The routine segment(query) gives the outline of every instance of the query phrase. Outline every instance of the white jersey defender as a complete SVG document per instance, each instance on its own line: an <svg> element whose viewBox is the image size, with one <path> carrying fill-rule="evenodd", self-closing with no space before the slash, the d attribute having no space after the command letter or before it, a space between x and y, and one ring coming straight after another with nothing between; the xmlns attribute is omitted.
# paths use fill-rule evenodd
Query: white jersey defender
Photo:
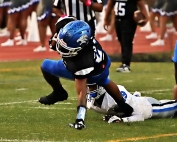
<svg viewBox="0 0 177 142"><path fill-rule="evenodd" d="M150 97L140 97L142 96L137 97L135 93L135 95L133 95L124 88L126 87L119 85L117 85L126 103L130 105L134 110L131 116L129 117L122 118L123 122L129 122L144 121L145 119L156 118L166 118L173 117L177 111L177 101L173 100L158 100L154 98ZM91 97L90 94L88 95L87 102L87 108L101 113L106 114L109 109L110 108L114 105L116 105L116 103L112 97L106 92L104 91L100 91L103 92L99 97ZM95 102L104 94L101 105L99 107Z"/></svg>

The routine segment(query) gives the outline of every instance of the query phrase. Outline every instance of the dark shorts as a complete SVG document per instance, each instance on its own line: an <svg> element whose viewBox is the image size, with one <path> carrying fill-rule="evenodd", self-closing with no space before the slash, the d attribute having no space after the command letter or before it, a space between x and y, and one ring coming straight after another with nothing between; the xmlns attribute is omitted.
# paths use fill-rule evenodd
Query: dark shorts
<svg viewBox="0 0 177 142"><path fill-rule="evenodd" d="M152 12L160 12L162 8L165 4L167 0L156 0L153 6L152 7Z"/></svg>
<svg viewBox="0 0 177 142"><path fill-rule="evenodd" d="M11 0L3 0L5 1L0 1L0 8L3 7L9 7L11 4Z"/></svg>
<svg viewBox="0 0 177 142"><path fill-rule="evenodd" d="M32 1L30 0L11 0L12 3L11 4L9 8L8 13L11 14L17 12L19 12L28 8L29 8L29 7L32 3Z"/></svg>
<svg viewBox="0 0 177 142"><path fill-rule="evenodd" d="M51 0L40 0L40 1L37 8L37 20L40 21L50 16L51 16L51 13L54 17L54 14L52 14L53 1Z"/></svg>
<svg viewBox="0 0 177 142"><path fill-rule="evenodd" d="M162 8L160 13L163 17L163 15L171 16L177 14L177 0L166 0L166 2Z"/></svg>

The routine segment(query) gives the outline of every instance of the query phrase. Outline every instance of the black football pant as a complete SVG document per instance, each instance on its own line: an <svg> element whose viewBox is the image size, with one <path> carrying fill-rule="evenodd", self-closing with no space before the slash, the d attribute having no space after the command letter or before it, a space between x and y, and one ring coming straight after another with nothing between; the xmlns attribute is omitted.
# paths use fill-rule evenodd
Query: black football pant
<svg viewBox="0 0 177 142"><path fill-rule="evenodd" d="M137 26L133 19L129 17L130 18L120 19L116 18L115 22L115 26L118 39L120 43L121 48L121 52L122 64L126 64L126 65L130 66L133 50L133 43L132 43L133 41Z"/></svg>

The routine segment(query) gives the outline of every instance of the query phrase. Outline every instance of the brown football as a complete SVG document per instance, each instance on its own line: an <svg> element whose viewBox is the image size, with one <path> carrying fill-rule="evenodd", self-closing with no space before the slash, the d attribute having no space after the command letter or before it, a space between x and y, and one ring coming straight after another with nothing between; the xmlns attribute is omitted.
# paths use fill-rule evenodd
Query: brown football
<svg viewBox="0 0 177 142"><path fill-rule="evenodd" d="M145 19L145 17L143 13L140 11L138 10L134 12L134 20L139 26L143 26L141 22L141 21Z"/></svg>

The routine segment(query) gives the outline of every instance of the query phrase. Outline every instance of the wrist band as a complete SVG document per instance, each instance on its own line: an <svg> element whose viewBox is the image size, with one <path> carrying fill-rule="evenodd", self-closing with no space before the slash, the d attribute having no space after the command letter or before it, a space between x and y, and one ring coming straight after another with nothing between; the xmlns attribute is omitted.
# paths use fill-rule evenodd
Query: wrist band
<svg viewBox="0 0 177 142"><path fill-rule="evenodd" d="M81 106L81 105L77 107L77 112L78 112L76 120L77 119L82 119L84 121L86 113L86 107L85 106Z"/></svg>
<svg viewBox="0 0 177 142"><path fill-rule="evenodd" d="M85 5L89 7L92 5L92 0L86 0L86 1Z"/></svg>

